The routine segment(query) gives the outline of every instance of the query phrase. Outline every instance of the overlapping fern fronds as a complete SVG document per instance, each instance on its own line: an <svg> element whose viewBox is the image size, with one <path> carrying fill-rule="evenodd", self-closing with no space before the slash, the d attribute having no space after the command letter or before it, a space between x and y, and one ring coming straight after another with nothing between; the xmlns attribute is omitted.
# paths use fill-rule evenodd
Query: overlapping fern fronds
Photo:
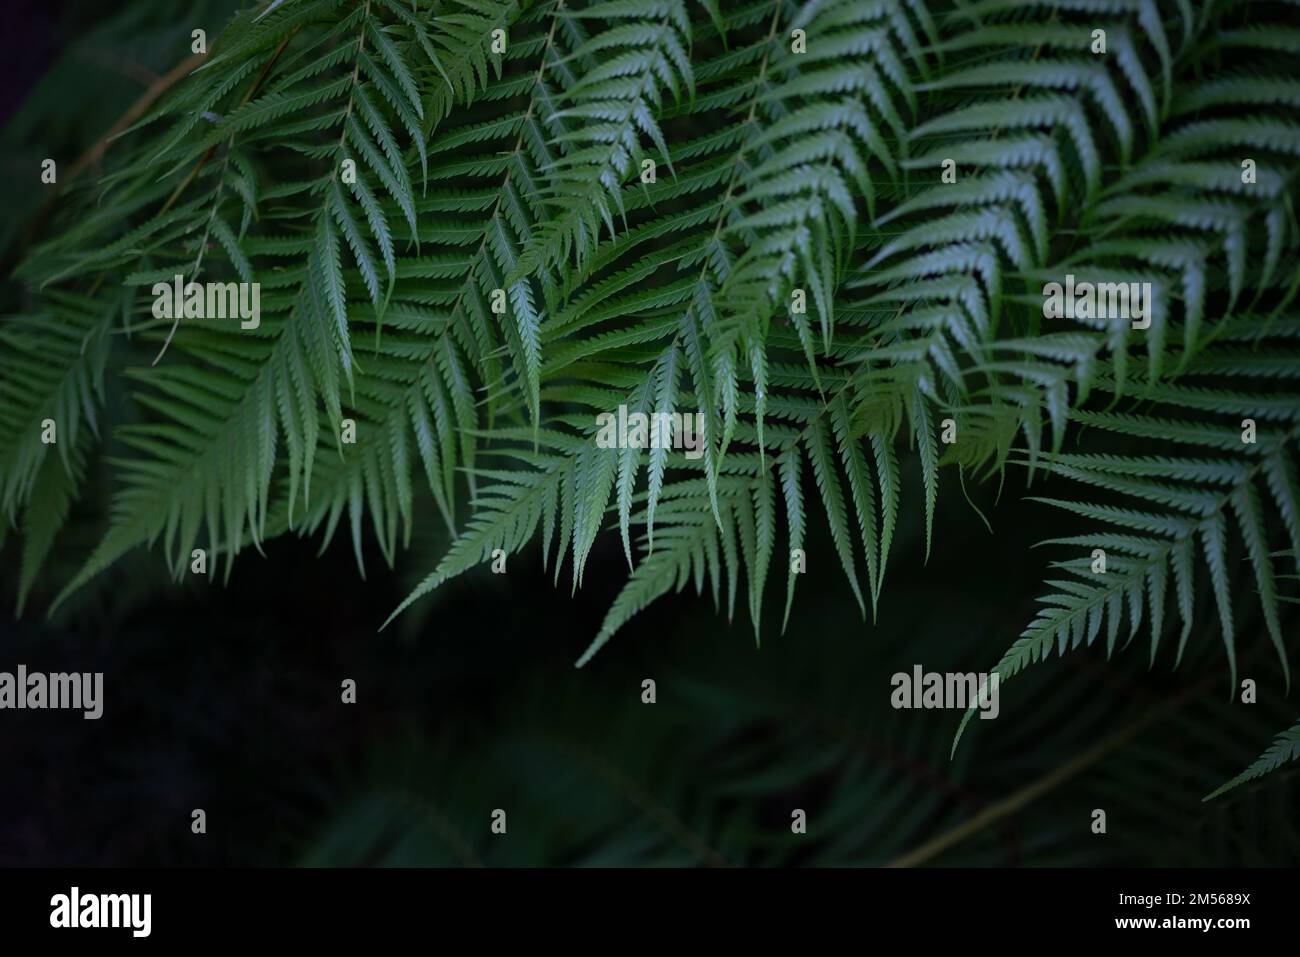
<svg viewBox="0 0 1300 957"><path fill-rule="evenodd" d="M1110 650L1144 631L1154 657L1175 616L1182 654L1195 605L1213 601L1234 680L1243 580L1288 678L1287 608L1300 541L1296 462L1300 399L1294 392L1300 240L1293 204L1300 161L1300 49L1288 4L1125 0L1107 3L911 0L684 2L288 0L243 12L216 42L207 63L117 146L103 182L65 198L67 220L19 271L35 305L5 328L6 408L0 422L5 519L24 527L24 597L86 468L112 463L120 487L102 544L61 592L65 597L131 549L159 541L178 575L196 546L226 559L288 529L329 538L346 521L359 564L369 534L390 565L409 539L417 509L432 508L455 538L405 605L491 557L538 541L557 578L567 560L575 589L602 534L620 539L629 576L583 662L651 601L692 582L732 615L740 596L758 636L770 577L783 577L787 622L811 527L820 523L863 615L887 599L886 570L900 509L920 509L931 547L941 475L979 482L1022 468L1069 517L1047 534L1065 550L1038 616L998 668L1008 678L1030 662L1105 635ZM149 320L148 287L175 276L260 282L261 326ZM1041 288L1065 278L1151 284L1151 323L1044 317ZM597 448L596 416L618 409L704 414L703 452ZM136 389L106 424L99 383L107 377ZM46 417L62 428L57 460L38 437Z"/></svg>

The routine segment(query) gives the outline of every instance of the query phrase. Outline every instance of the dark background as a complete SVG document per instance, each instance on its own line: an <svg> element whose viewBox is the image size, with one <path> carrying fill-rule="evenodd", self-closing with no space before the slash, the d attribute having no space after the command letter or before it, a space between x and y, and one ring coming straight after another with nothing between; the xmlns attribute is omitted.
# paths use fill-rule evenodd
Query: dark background
<svg viewBox="0 0 1300 957"><path fill-rule="evenodd" d="M1024 501L1023 475L1011 472L999 501L994 483L969 488L997 534L991 537L947 471L928 564L917 509L904 507L878 622L862 621L828 543L815 537L787 632L780 634L781 588L769 589L761 648L742 609L733 624L690 588L636 616L584 670L573 668L624 578L625 562L616 534L599 539L582 591L571 597L566 570L555 587L535 544L496 577L483 570L444 588L380 633L380 625L446 546L434 529L422 529L395 571L372 549L363 581L347 544L284 537L240 558L228 583L174 585L159 554L138 553L92 584L64 616L44 619L50 592L38 593L22 619L0 618L0 670L104 671L104 718L85 722L79 712L0 712L0 865L534 865L609 864L1286 865L1298 861L1297 773L1285 770L1206 805L1200 798L1247 765L1296 714L1259 623L1239 622L1240 675L1258 680L1260 703L1238 704L1208 602L1177 670L1168 634L1153 668L1145 636L1107 663L1103 645L1040 664L1002 688L1000 718L974 722L953 759L948 756L959 713L892 710L889 678L895 671L987 671L1030 619L1048 559L1032 548L1047 507ZM41 157L69 162L95 143L151 82L188 56L192 28L217 37L232 0L123 6L68 0L10 0L0 57L0 168L5 186L0 258L7 274L48 194L34 187ZM73 570L94 545L110 484L99 475L53 562ZM0 599L13 610L18 548L12 532L0 555ZM793 808L808 812L808 834L790 833ZM507 810L508 834L490 834L494 808ZM1107 810L1107 834L1090 832L1092 809ZM207 811L207 834L190 833L193 808ZM358 682L356 705L339 701L344 678ZM21 292L5 281L3 312L21 304ZM657 704L640 703L644 678L657 681ZM913 504L920 476L904 476Z"/></svg>

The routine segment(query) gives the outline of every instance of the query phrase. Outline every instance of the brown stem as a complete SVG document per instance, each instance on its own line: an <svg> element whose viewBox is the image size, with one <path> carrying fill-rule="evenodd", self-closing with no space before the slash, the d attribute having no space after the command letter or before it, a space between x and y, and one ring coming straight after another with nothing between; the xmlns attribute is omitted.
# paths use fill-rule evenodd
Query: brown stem
<svg viewBox="0 0 1300 957"><path fill-rule="evenodd" d="M93 144L69 167L59 188L46 199L23 232L23 246L29 245L51 216L57 200L78 176L101 159L116 136L135 122L169 89L199 66L207 54L194 54L163 76L156 79L115 122L102 137Z"/></svg>
<svg viewBox="0 0 1300 957"><path fill-rule="evenodd" d="M156 215L160 216L166 213L189 185L194 181L216 150L218 144L213 144L200 159L184 180L179 184ZM251 99L283 52L286 47L297 31L297 28L283 39L275 51L237 105L236 109L243 106Z"/></svg>
<svg viewBox="0 0 1300 957"><path fill-rule="evenodd" d="M1182 707L1191 697L1192 688L1151 709L1130 725L1003 799L988 806L966 821L894 860L885 866L898 868L911 867L922 864L1002 818L1012 814L1125 744L1148 726Z"/></svg>

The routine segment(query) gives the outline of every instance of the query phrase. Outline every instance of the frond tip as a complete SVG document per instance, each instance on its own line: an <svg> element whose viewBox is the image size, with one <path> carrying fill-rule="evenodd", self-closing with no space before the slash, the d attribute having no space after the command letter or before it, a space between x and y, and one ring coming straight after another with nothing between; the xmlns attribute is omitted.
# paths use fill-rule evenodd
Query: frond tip
<svg viewBox="0 0 1300 957"><path fill-rule="evenodd" d="M1260 778L1291 762L1300 760L1300 720L1294 726L1278 735L1272 746L1244 771L1203 798L1207 802L1250 781Z"/></svg>

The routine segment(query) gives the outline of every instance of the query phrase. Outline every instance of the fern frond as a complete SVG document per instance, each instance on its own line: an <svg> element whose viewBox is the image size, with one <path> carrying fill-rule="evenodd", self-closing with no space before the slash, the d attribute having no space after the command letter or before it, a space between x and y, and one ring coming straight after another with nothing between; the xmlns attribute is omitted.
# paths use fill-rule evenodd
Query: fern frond
<svg viewBox="0 0 1300 957"><path fill-rule="evenodd" d="M1119 529L1053 540L1053 544L1070 546L1080 556L1053 564L1072 577L1051 581L1036 618L998 663L997 671L1004 681L1038 660L1092 643L1106 628L1108 655L1114 652L1127 618L1127 642L1133 640L1149 615L1150 661L1155 663L1170 595L1182 626L1175 662L1183 657L1198 605L1197 564L1204 561L1234 686L1237 672L1237 635L1233 597L1241 565L1229 550L1230 538L1239 543L1265 626L1288 685L1290 678L1289 658L1281 627L1280 562L1270 542L1294 543L1300 528L1296 512L1296 460L1300 437L1300 395L1279 390L1247 391L1267 383L1240 379L1216 390L1185 383L1146 389L1158 412L1075 411L1074 421L1116 435L1121 442L1194 447L1193 457L1177 453L1052 455L1045 464L1051 474L1108 493L1116 502L1071 498L1038 499L1087 520ZM1242 337L1260 320L1247 316L1222 327L1223 346L1209 347L1186 365L1190 377L1222 363L1217 350L1232 354L1231 340ZM1120 387L1112 374L1099 377L1098 388L1116 395Z"/></svg>
<svg viewBox="0 0 1300 957"><path fill-rule="evenodd" d="M1272 746L1247 768L1238 775L1206 796L1203 800L1209 801L1229 791L1272 772L1286 764L1300 758L1300 721L1295 725L1278 735Z"/></svg>

